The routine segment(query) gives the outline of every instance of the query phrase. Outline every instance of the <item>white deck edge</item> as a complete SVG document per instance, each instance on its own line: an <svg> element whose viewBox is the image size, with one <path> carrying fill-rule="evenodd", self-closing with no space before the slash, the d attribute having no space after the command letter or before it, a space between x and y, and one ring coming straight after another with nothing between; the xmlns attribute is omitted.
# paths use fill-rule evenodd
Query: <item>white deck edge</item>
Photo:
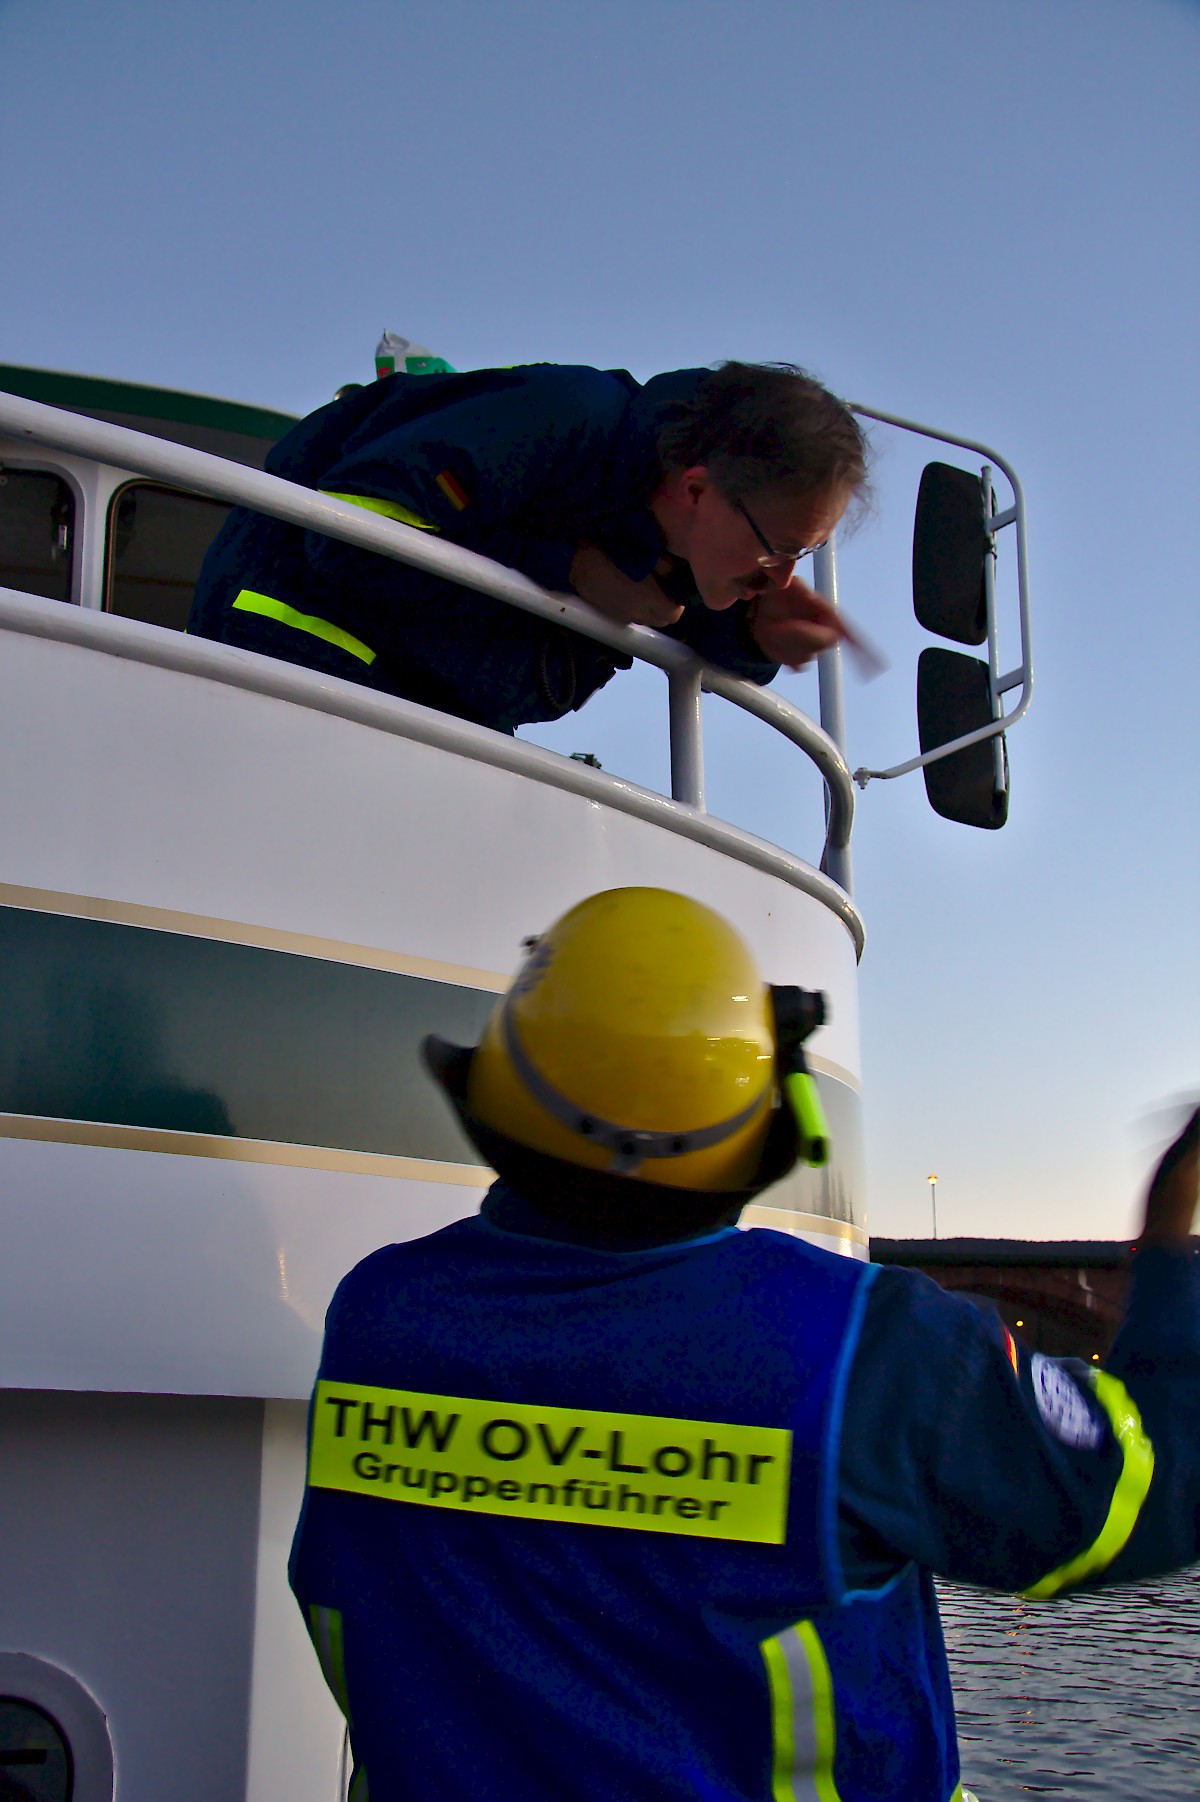
<svg viewBox="0 0 1200 1802"><path fill-rule="evenodd" d="M47 640L210 681L325 713L564 790L677 834L785 882L821 903L843 923L861 959L865 936L862 920L848 895L827 876L797 856L735 826L627 780L493 730L420 705L248 651L45 598L0 587L0 630Z"/></svg>

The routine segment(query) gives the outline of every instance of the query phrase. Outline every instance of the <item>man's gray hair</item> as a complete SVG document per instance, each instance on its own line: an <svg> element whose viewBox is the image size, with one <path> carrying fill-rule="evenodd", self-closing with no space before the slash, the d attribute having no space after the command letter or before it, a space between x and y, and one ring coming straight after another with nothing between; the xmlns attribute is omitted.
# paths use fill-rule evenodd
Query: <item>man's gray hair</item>
<svg viewBox="0 0 1200 1802"><path fill-rule="evenodd" d="M849 488L855 496L862 495L867 485L867 441L851 409L802 369L786 363L759 364L728 361L702 378L693 400L679 405L659 433L658 450L664 471L707 466L725 497L733 502L770 490L807 494L831 488Z"/></svg>

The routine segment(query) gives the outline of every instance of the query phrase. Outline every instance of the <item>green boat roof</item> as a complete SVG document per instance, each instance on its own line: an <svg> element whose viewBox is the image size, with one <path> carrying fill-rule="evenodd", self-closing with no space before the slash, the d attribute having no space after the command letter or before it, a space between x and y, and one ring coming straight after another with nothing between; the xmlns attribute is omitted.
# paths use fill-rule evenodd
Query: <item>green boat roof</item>
<svg viewBox="0 0 1200 1802"><path fill-rule="evenodd" d="M0 391L70 410L85 409L204 426L274 442L295 423L297 416L224 399L73 373L0 364Z"/></svg>

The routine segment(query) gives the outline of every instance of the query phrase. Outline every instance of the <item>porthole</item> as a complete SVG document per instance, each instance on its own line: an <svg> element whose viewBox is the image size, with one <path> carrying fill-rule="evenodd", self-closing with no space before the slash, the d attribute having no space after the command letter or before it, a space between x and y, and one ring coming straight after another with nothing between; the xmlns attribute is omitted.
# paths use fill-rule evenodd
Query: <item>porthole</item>
<svg viewBox="0 0 1200 1802"><path fill-rule="evenodd" d="M0 1802L113 1802L113 1752L105 1711L79 1678L55 1664L31 1654L0 1652Z"/></svg>
<svg viewBox="0 0 1200 1802"><path fill-rule="evenodd" d="M20 1697L0 1696L0 1802L72 1802L74 1787L73 1761L69 1744L60 1726L45 1710Z"/></svg>

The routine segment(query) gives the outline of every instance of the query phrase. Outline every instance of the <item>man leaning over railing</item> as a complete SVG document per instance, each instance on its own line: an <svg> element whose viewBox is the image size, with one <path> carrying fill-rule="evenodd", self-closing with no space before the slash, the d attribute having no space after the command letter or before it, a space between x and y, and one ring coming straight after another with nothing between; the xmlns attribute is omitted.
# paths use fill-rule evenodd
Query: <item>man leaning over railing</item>
<svg viewBox="0 0 1200 1802"><path fill-rule="evenodd" d="M798 669L844 635L833 608L796 574L797 561L827 539L866 482L866 446L850 409L793 366L727 363L718 369L677 370L641 385L625 372L552 365L434 375L395 374L344 395L302 421L269 453L268 471L477 551L558 592L570 588L608 619L657 627L738 676L769 683L782 663ZM585 638L452 581L237 507L209 550L195 594L188 631L349 679L509 732L574 710L631 660Z"/></svg>

